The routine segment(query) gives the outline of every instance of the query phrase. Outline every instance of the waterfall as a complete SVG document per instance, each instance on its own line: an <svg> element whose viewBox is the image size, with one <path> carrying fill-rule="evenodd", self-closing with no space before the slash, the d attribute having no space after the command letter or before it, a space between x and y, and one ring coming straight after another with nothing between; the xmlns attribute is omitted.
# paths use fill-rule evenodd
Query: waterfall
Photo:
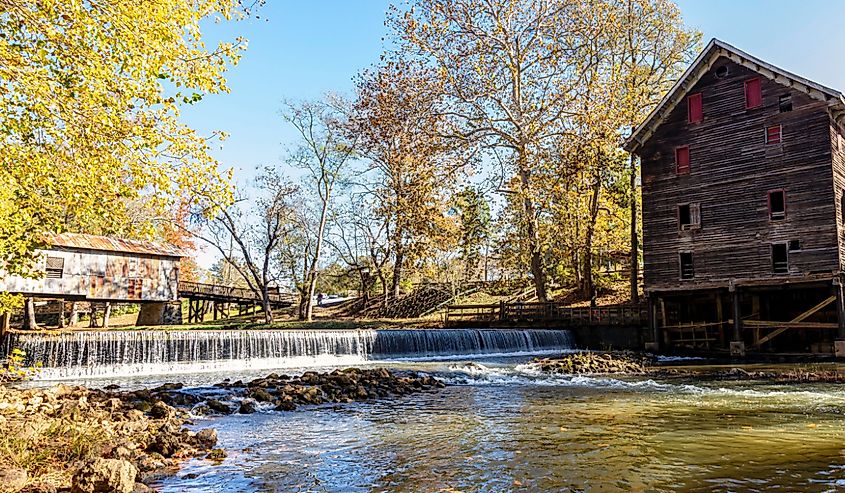
<svg viewBox="0 0 845 493"><path fill-rule="evenodd" d="M226 370L233 371L346 365L393 359L432 359L479 355L539 354L573 348L570 331L554 330L435 329L431 330L281 330L79 331L54 334L8 334L3 350L7 353L15 346L25 351L29 365L41 364L40 379L80 378L84 377L148 375Z"/></svg>

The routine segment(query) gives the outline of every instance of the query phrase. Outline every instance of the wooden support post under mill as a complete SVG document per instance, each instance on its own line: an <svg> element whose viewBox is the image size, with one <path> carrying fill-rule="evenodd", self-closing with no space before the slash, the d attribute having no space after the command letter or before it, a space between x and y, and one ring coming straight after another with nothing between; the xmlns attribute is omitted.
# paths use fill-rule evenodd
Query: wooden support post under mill
<svg viewBox="0 0 845 493"><path fill-rule="evenodd" d="M742 334L741 300L740 295L739 288L734 285L732 295L732 304L733 330L732 339L730 345L730 352L731 356L745 357L745 345Z"/></svg>
<svg viewBox="0 0 845 493"><path fill-rule="evenodd" d="M834 280L833 287L836 297L837 319L837 336L834 342L834 353L837 358L845 358L845 287L844 286L841 277Z"/></svg>
<svg viewBox="0 0 845 493"><path fill-rule="evenodd" d="M651 333L652 341L646 345L646 349L656 352L660 350L661 346L660 341L660 334L657 310L657 305L658 305L655 294L649 294L648 299L648 321L650 333Z"/></svg>

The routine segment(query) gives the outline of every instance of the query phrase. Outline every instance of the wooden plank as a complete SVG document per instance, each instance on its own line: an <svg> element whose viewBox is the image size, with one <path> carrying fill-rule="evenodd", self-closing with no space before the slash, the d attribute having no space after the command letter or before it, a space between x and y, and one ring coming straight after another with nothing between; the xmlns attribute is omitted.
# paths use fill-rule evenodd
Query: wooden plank
<svg viewBox="0 0 845 493"><path fill-rule="evenodd" d="M790 322L788 323L799 323L835 301L837 296L830 296L817 305L801 314ZM756 342L755 346L758 347L789 329L791 327L781 325L781 328L777 329L771 333L761 338Z"/></svg>

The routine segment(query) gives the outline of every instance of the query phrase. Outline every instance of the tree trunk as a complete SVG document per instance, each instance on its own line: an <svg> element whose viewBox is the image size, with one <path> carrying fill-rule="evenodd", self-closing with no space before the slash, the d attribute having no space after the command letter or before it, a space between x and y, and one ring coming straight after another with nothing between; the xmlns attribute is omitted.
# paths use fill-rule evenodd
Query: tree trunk
<svg viewBox="0 0 845 493"><path fill-rule="evenodd" d="M38 330L38 326L36 321L35 312L34 299L28 296L25 300L24 311L23 330Z"/></svg>
<svg viewBox="0 0 845 493"><path fill-rule="evenodd" d="M269 296L269 292L266 285L263 290L262 297L262 309L264 313L264 320L266 324L272 324L274 320L271 306Z"/></svg>
<svg viewBox="0 0 845 493"><path fill-rule="evenodd" d="M68 321L68 325L73 326L77 324L79 320L78 310L78 306L77 302L71 302L71 309L70 316Z"/></svg>
<svg viewBox="0 0 845 493"><path fill-rule="evenodd" d="M519 158L520 162L520 167L519 171L523 197L523 212L525 216L527 231L527 236L530 252L530 264L538 301L543 302L547 302L546 279L545 268L539 230L539 226L536 215L536 207L531 195L530 171L527 167L524 156L521 154Z"/></svg>
<svg viewBox="0 0 845 493"><path fill-rule="evenodd" d="M382 307L386 306L387 299L388 293L388 289L386 277L380 267L377 274L381 287L381 303Z"/></svg>
<svg viewBox="0 0 845 493"><path fill-rule="evenodd" d="M397 249L396 257L393 268L392 283L392 294L393 298L398 298L400 295L401 280L403 273L404 254L401 249Z"/></svg>
<svg viewBox="0 0 845 493"><path fill-rule="evenodd" d="M305 320L306 308L307 301L306 299L307 297L302 293L300 293L300 301L298 307L298 320L302 321Z"/></svg>
<svg viewBox="0 0 845 493"><path fill-rule="evenodd" d="M637 230L637 198L636 179L637 175L636 168L636 158L634 154L630 155L630 190L631 240L630 263L631 263L630 272L630 299L633 304L639 304L638 285L638 277L639 273L638 264L638 256L639 244Z"/></svg>
<svg viewBox="0 0 845 493"><path fill-rule="evenodd" d="M367 273L359 269L360 287L361 285L360 294L362 300L363 306L366 307L369 302L369 298L370 290L372 283L372 277Z"/></svg>
<svg viewBox="0 0 845 493"><path fill-rule="evenodd" d="M10 312L2 312L0 315L0 340L8 332L10 328L10 324L11 314Z"/></svg>
<svg viewBox="0 0 845 493"><path fill-rule="evenodd" d="M592 253L593 238L598 215L601 186L601 179L597 170L592 187L592 193L590 201L590 221L587 227L584 252L584 270L582 276L583 281L582 288L582 296L591 301L591 305L595 304L594 299L596 295L593 276Z"/></svg>
<svg viewBox="0 0 845 493"><path fill-rule="evenodd" d="M327 218L328 205L331 193L329 188L325 193L323 200L319 224L317 233L316 244L313 258L309 275L309 279L307 297L305 319L307 321L311 321L313 316L313 298L315 294L317 280L318 276L317 269L318 269Z"/></svg>
<svg viewBox="0 0 845 493"><path fill-rule="evenodd" d="M59 307L57 323L57 327L61 329L66 327L65 307L65 303L64 299L59 300Z"/></svg>
<svg viewBox="0 0 845 493"><path fill-rule="evenodd" d="M97 328L97 308L94 302L89 302L89 328Z"/></svg>
<svg viewBox="0 0 845 493"><path fill-rule="evenodd" d="M107 328L109 327L109 323L112 306L111 303L107 302L104 305L103 311L103 315L102 328Z"/></svg>

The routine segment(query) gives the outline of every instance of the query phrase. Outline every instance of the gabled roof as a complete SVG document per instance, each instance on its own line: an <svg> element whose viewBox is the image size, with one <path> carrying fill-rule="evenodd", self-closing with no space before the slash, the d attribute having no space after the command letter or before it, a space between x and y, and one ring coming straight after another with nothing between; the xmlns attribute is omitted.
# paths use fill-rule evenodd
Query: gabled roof
<svg viewBox="0 0 845 493"><path fill-rule="evenodd" d="M688 91L708 72L719 57L725 57L736 63L785 86L805 93L814 99L827 103L834 119L840 124L845 125L845 98L842 93L789 72L746 53L726 43L714 38L710 42L641 125L636 128L623 146L628 152L634 152L650 138L656 129L673 109L682 101Z"/></svg>
<svg viewBox="0 0 845 493"><path fill-rule="evenodd" d="M166 243L147 241L121 239L94 235L74 233L61 233L63 234L49 235L44 240L54 248L105 251L169 257L186 257L185 253L178 248Z"/></svg>

